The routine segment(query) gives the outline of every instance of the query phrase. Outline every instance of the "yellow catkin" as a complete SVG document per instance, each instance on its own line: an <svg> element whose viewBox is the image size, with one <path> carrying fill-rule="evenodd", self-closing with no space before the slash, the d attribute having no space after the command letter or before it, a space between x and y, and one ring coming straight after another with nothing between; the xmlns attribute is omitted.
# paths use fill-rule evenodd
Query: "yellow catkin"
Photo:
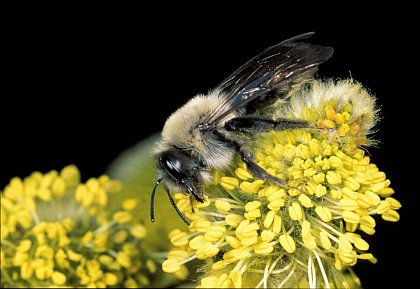
<svg viewBox="0 0 420 289"><path fill-rule="evenodd" d="M22 181L18 178L13 179L8 187L0 195L2 207L2 238L9 238L3 234L6 227L17 244L13 258L3 257L3 246L2 250L2 264L9 264L8 268L3 269L15 271L11 277L17 284L21 284L23 279L30 286L36 286L41 279L43 285L54 287L60 286L75 287L95 286L100 287L123 285L118 278L125 278L132 274L142 275L145 282L150 282L144 273L155 264L151 260L147 266L141 267L146 255L141 253L140 240L146 236L146 228L133 218L130 212L137 207L135 199L122 199L121 204L114 204L111 209L108 205L108 193L117 193L120 189L119 183L106 176L91 178L84 184L80 182L80 174L75 166L68 166L60 172L52 171L46 174L34 173ZM4 214L5 205L12 204L11 210ZM109 270L118 270L122 273L118 275L109 272ZM11 190L15 196L10 200ZM120 268L131 268L129 272ZM9 220L8 224L3 223L5 219ZM113 256L107 255L113 251ZM74 246L77 242L81 246Z"/></svg>
<svg viewBox="0 0 420 289"><path fill-rule="evenodd" d="M299 284L309 287L347 286L342 283L341 270L357 263L359 259L377 261L368 251L370 246L362 237L362 232L374 235L376 223L373 215L381 215L382 219L396 222L400 217L397 211L402 205L390 196L396 192L390 188L390 182L360 146L367 142L366 134L374 122L376 113L373 100L359 84L343 82L338 90L326 91L335 85L315 81L310 95L289 99L291 105L286 104L277 117L294 118L308 121L311 128L273 131L256 136L249 144L255 155L255 162L270 175L275 176L284 182L273 184L272 180L261 180L251 175L242 161L232 163L232 169L214 173L216 189L210 186L211 204L203 210L197 206L195 217L190 215L187 197L180 205L181 211L192 221L187 233L179 231L170 235L170 239L178 246L174 250L184 250L178 261L209 258L210 267L198 287L295 287ZM180 241L185 237L189 240L187 245ZM341 98L343 92L347 93L345 98ZM174 259L172 254L167 260Z"/></svg>

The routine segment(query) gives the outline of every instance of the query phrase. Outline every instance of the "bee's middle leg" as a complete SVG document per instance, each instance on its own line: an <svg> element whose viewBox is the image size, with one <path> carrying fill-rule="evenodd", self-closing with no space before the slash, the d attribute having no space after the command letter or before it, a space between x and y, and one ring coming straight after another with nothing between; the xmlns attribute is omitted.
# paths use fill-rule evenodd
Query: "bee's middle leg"
<svg viewBox="0 0 420 289"><path fill-rule="evenodd" d="M241 158L246 165L248 172L252 174L254 177L265 181L279 186L285 188L301 190L297 188L290 186L286 181L281 179L276 176L269 174L265 169L258 165L255 161L256 157L252 151L247 145L247 141L242 139L240 136L235 135L230 132L222 131L216 131L215 133L220 137L227 143L229 144L240 154Z"/></svg>
<svg viewBox="0 0 420 289"><path fill-rule="evenodd" d="M270 174L264 169L255 162L255 156L250 149L249 149L245 147L241 147L239 150L240 155L242 159L246 165L247 169L254 177L279 186L285 188L296 189L300 190L299 189L291 186L284 180Z"/></svg>

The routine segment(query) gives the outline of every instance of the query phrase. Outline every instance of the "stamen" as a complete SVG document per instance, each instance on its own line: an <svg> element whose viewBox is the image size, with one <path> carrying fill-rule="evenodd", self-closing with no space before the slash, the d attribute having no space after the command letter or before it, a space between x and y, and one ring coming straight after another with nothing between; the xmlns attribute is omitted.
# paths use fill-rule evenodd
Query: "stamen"
<svg viewBox="0 0 420 289"><path fill-rule="evenodd" d="M192 254L192 255L179 262L180 265L182 265L191 261L197 258L196 254Z"/></svg>
<svg viewBox="0 0 420 289"><path fill-rule="evenodd" d="M295 265L294 263L293 266L293 267L290 271L290 272L279 285L278 288L282 288L285 283L286 285L286 283L293 275L295 271L296 266Z"/></svg>
<svg viewBox="0 0 420 289"><path fill-rule="evenodd" d="M264 284L264 288L267 288L267 281L269 273L269 268L271 260L266 263L265 269L263 270L258 270L258 273L262 273L263 274L263 278L260 281L255 287L256 288L260 288L262 284L263 286ZM257 270L255 270L251 272L257 272Z"/></svg>
<svg viewBox="0 0 420 289"><path fill-rule="evenodd" d="M280 269L275 270L271 271L271 274L280 274L287 271L294 263L294 261L289 262L286 266L285 266Z"/></svg>
<svg viewBox="0 0 420 289"><path fill-rule="evenodd" d="M268 272L268 269L270 265L270 261L268 262L267 263L265 269L263 280L264 282L264 288L267 288Z"/></svg>
<svg viewBox="0 0 420 289"><path fill-rule="evenodd" d="M36 211L32 211L32 216L35 223L36 224L38 224L40 221L39 217Z"/></svg>
<svg viewBox="0 0 420 289"><path fill-rule="evenodd" d="M329 281L326 274L324 267L320 258L317 252L315 251L313 252L318 262L319 268L320 266L321 273L323 277L325 285L327 289L330 289L330 286Z"/></svg>

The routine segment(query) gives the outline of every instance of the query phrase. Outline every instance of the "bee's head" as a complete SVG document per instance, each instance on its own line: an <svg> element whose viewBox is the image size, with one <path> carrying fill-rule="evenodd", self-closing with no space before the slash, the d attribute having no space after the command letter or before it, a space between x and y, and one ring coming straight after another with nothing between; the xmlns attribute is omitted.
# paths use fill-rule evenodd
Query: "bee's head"
<svg viewBox="0 0 420 289"><path fill-rule="evenodd" d="M157 156L158 160L157 167L159 179L161 178L170 191L186 193L194 196L197 201L203 202L202 196L197 190L196 186L200 186L200 167L191 156L188 155L177 149L174 149L163 152Z"/></svg>
<svg viewBox="0 0 420 289"><path fill-rule="evenodd" d="M188 177L190 168L188 164L192 160L187 156L182 154L174 150L172 151L167 151L158 156L158 169L160 169L164 176L166 175L169 179L170 182L175 182L176 185L182 185Z"/></svg>
<svg viewBox="0 0 420 289"><path fill-rule="evenodd" d="M188 224L188 222L176 206L169 193L169 191L180 192L193 196L197 201L201 202L205 201L201 190L203 175L208 174L203 171L202 167L194 158L178 149L175 148L158 153L156 156L157 160L157 170L158 180L152 192L151 207L151 219L154 220L154 215L153 210L155 190L161 181L164 183L165 187L168 191L168 195L173 206L184 221Z"/></svg>

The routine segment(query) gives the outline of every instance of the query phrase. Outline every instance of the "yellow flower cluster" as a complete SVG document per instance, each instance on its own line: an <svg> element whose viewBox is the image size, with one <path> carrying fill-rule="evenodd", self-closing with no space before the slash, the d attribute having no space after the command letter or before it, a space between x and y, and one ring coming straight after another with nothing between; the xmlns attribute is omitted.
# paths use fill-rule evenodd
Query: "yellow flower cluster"
<svg viewBox="0 0 420 289"><path fill-rule="evenodd" d="M371 216L380 215L383 220L395 222L399 220L398 210L402 205L391 196L394 192L384 172L380 171L359 146L367 143L367 134L373 125L376 117L373 99L361 86L347 82L323 84L316 81L305 94L291 101L290 107L284 110L284 116L308 120L313 125L313 129L278 131L264 134L255 141L254 148L257 163L271 174L287 181L290 187L284 188L253 178L246 169L245 165L239 160L232 171L217 171L214 175L214 184L206 189L207 202L194 204L195 214L191 209L188 196L181 194L175 194L178 207L192 221L187 232L176 229L170 233L169 238L174 247L163 264L163 271L171 273L178 272L188 262L194 259L207 260L200 287L265 287L311 287L342 288L357 285L359 281L350 268L359 260L368 260L375 263L377 259L368 251L369 245L363 238L363 234L375 234L376 219Z"/></svg>
<svg viewBox="0 0 420 289"><path fill-rule="evenodd" d="M146 237L146 230L143 225L134 220L133 210L137 208L137 202L133 199L124 200L119 210L110 209L108 200L111 195L120 191L120 183L102 175L97 179L91 178L84 184L80 182L80 174L76 167L72 165L65 167L61 172L53 171L43 175L37 171L23 180L19 178L13 178L1 194L1 287L42 287L53 286L100 287L118 286L131 287L148 286L151 276L156 270L155 263L140 250L140 241Z"/></svg>

